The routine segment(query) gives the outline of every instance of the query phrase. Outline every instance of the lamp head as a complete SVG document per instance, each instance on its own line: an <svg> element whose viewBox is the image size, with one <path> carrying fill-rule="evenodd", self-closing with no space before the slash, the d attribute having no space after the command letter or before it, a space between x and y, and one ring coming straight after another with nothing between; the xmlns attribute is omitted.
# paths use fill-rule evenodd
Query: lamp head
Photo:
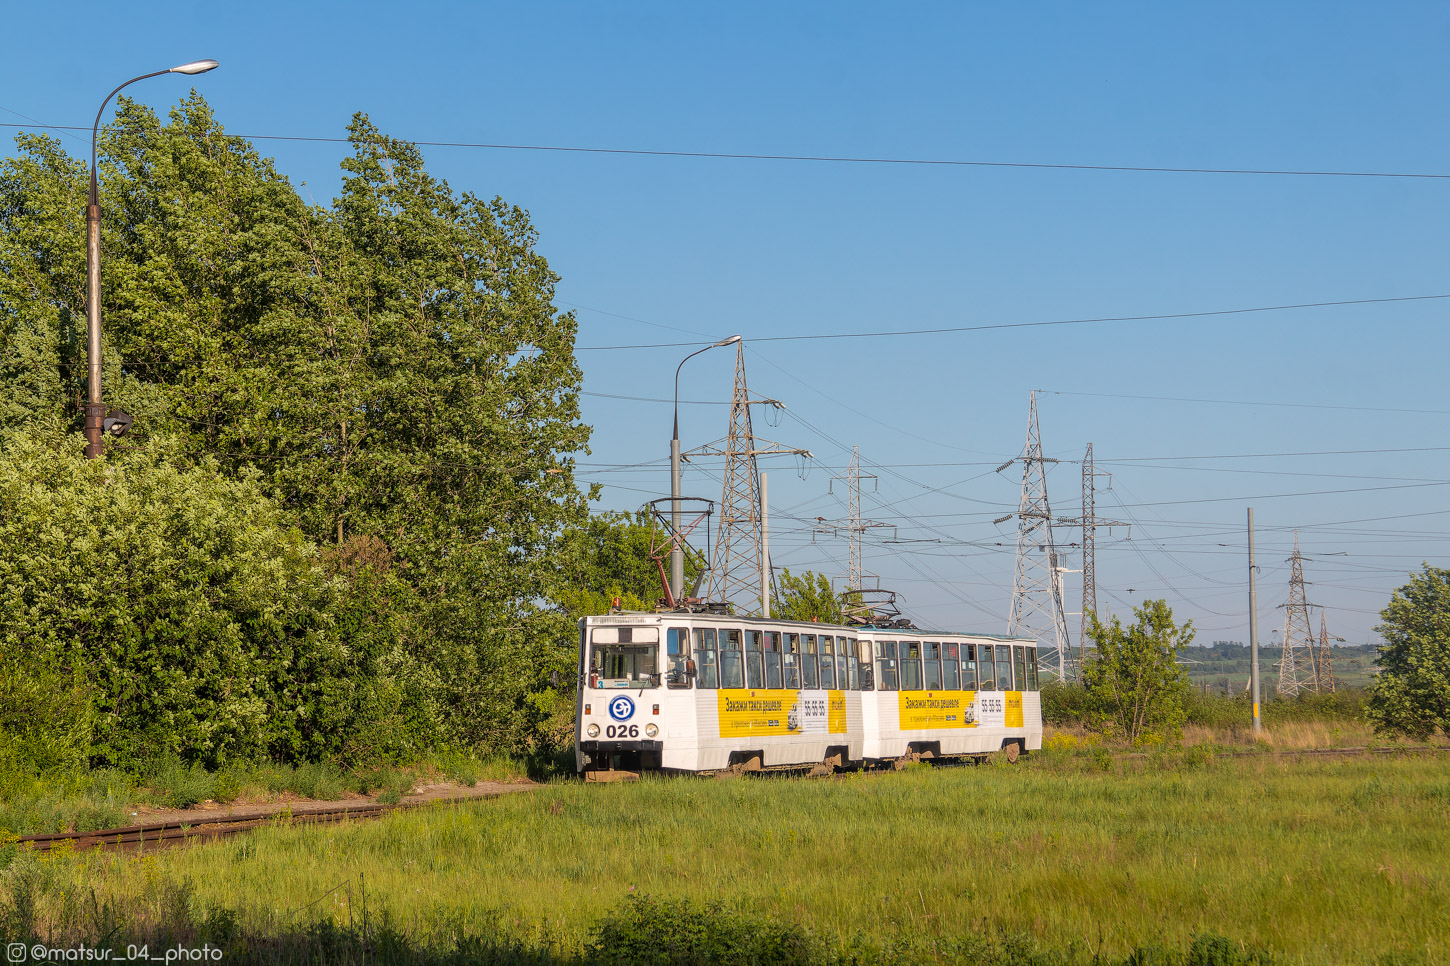
<svg viewBox="0 0 1450 966"><path fill-rule="evenodd" d="M211 59L205 59L180 65L169 69L169 72L193 75L203 73L217 68L219 65L218 61Z"/></svg>
<svg viewBox="0 0 1450 966"><path fill-rule="evenodd" d="M132 416L122 409L117 408L113 409L109 408L105 412L102 424L103 433L109 436L118 438L126 434L134 421Z"/></svg>
<svg viewBox="0 0 1450 966"><path fill-rule="evenodd" d="M740 342L742 338L739 334L733 335L714 344L710 347L721 347L734 344Z"/></svg>

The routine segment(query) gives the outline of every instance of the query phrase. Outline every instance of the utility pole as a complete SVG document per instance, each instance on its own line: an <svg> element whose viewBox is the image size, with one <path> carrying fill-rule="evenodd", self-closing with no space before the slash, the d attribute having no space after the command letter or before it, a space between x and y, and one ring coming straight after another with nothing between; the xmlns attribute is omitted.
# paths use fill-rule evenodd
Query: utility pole
<svg viewBox="0 0 1450 966"><path fill-rule="evenodd" d="M725 463L718 538L714 548L706 600L717 602L749 599L765 589L761 597L761 611L766 610L774 580L764 553L761 480L757 457L773 455L811 455L809 450L787 447L756 437L752 427L751 406L768 405L780 411L786 407L779 400L753 396L747 386L742 342L737 344L737 362L728 436L723 451L713 443L692 453L724 456Z"/></svg>
<svg viewBox="0 0 1450 966"><path fill-rule="evenodd" d="M1075 672L1062 597L1061 570L1053 538L1053 522L1045 479L1045 464L1058 462L1043 455L1037 414L1036 395L1035 390L1030 395L1028 428L1022 456L1012 459L997 469L999 473L1020 460L1023 467L1022 490L1017 513L1019 525L1013 595L1008 628L1009 635L1035 638L1039 643L1038 658L1040 669L1057 675L1060 681L1067 681ZM1004 522L1014 514L1008 514L994 522Z"/></svg>
<svg viewBox="0 0 1450 966"><path fill-rule="evenodd" d="M762 562L760 591L762 604L762 617L770 618L771 587L773 574L770 562L769 543L767 481L767 473L761 472L760 477L761 555Z"/></svg>
<svg viewBox="0 0 1450 966"><path fill-rule="evenodd" d="M1336 686L1332 670L1332 659L1329 647L1331 638L1327 631L1327 616L1321 611L1321 626L1319 644L1319 652L1318 667L1320 671L1320 693L1332 693L1336 691Z"/></svg>
<svg viewBox="0 0 1450 966"><path fill-rule="evenodd" d="M1256 569L1254 557L1254 531L1253 508L1248 507L1249 603L1249 637L1251 672L1252 704L1252 726L1255 733L1261 732L1259 659L1257 628Z"/></svg>
<svg viewBox="0 0 1450 966"><path fill-rule="evenodd" d="M733 335L686 356L677 367L674 384L674 408L673 431L670 448L671 492L672 499L670 525L673 544L670 553L670 591L676 601L683 597L684 572L684 557L680 539L682 523L681 502L681 452L679 436L678 403L679 395L679 376L685 362L710 349L740 343L741 336Z"/></svg>
<svg viewBox="0 0 1450 966"><path fill-rule="evenodd" d="M138 81L171 73L196 75L218 68L217 60L206 59L187 63L171 68L134 77L113 89L103 102L93 123L92 154L89 175L89 188L86 212L87 236L87 402L84 408L83 430L87 443L84 452L87 459L99 458L103 452L102 435L123 436L132 423L132 418L121 409L109 414L103 402L102 371L100 205L99 200L97 150L99 124L109 102L123 88Z"/></svg>

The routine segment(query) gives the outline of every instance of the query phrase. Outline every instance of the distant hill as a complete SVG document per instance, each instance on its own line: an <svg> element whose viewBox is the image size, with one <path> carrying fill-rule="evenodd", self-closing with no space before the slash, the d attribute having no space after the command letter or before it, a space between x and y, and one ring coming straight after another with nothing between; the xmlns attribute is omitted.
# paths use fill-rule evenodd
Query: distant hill
<svg viewBox="0 0 1450 966"><path fill-rule="evenodd" d="M1250 656L1247 644L1229 641L1215 641L1206 646L1190 646L1183 649L1180 658L1193 685L1200 689L1239 692L1244 690L1250 674ZM1373 645L1340 645L1329 648L1331 667L1336 685L1366 687L1373 681L1379 649ZM1260 657L1261 693L1269 696L1278 684L1280 650L1261 641Z"/></svg>

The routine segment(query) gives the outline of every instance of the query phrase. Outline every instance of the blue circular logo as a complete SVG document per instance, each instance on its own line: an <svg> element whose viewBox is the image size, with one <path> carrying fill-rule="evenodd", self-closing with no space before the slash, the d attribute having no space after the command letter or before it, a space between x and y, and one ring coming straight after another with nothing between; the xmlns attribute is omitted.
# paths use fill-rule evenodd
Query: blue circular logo
<svg viewBox="0 0 1450 966"><path fill-rule="evenodd" d="M625 695L619 695L609 702L608 709L610 716L617 721L625 721L632 717L635 709L633 701Z"/></svg>

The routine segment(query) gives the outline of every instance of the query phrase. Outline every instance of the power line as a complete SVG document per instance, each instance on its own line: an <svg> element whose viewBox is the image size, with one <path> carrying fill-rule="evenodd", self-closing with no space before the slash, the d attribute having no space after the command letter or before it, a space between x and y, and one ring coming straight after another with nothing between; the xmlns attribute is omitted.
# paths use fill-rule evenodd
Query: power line
<svg viewBox="0 0 1450 966"><path fill-rule="evenodd" d="M1369 407L1305 403L1214 399L1082 392L1047 390L1038 391L1057 395L1154 401L1164 401L1208 404L1336 410L1368 412L1450 415L1450 410Z"/></svg>
<svg viewBox="0 0 1450 966"><path fill-rule="evenodd" d="M950 159L717 152L559 145L517 144L485 142L415 140L407 142L415 146L496 150L704 159L913 166L964 167L1142 173L1256 176L1408 179L1425 180L1447 180L1450 174L1425 172L1348 171L1337 170L1181 167ZM351 139L340 137L233 134L227 136L248 140L318 143L351 143ZM43 129L61 131L88 130L81 126L36 124ZM0 123L0 127L27 128L33 126L14 123Z"/></svg>
<svg viewBox="0 0 1450 966"><path fill-rule="evenodd" d="M1450 299L1450 294L1426 295L1314 302L1204 311L1129 316L1080 318L905 330L895 330L849 333L823 333L787 336L748 337L747 341L754 343L882 338L975 332L982 331L1122 322L1179 320L1320 308ZM679 342L604 346L576 346L575 351L607 351L664 348L687 348L705 344L700 342Z"/></svg>
<svg viewBox="0 0 1450 966"><path fill-rule="evenodd" d="M1414 447L1410 448L1383 448L1325 451L1275 452L1240 454L1221 454L1153 457L1123 457L1098 461L1106 463L1150 462L1189 460L1224 459L1281 458L1313 456L1385 454L1390 453L1439 452L1450 450L1450 447Z"/></svg>

